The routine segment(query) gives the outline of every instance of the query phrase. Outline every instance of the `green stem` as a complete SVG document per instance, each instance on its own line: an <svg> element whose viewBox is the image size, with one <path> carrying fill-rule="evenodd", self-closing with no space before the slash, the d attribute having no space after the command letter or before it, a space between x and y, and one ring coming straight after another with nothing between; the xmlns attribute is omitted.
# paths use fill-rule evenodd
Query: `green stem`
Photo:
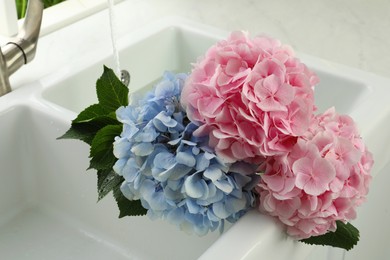
<svg viewBox="0 0 390 260"><path fill-rule="evenodd" d="M20 19L26 16L26 12L28 0L15 0L16 2L18 17ZM60 3L65 1L67 0L43 0L44 6L46 8ZM1 1L3 0L0 0Z"/></svg>
<svg viewBox="0 0 390 260"><path fill-rule="evenodd" d="M21 18L25 17L27 6L27 1L29 0L24 0L22 1L21 14Z"/></svg>

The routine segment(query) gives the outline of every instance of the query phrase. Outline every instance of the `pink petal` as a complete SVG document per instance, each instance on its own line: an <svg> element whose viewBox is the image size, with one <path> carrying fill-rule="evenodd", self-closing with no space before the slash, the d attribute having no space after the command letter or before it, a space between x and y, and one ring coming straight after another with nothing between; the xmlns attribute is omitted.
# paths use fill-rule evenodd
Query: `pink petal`
<svg viewBox="0 0 390 260"><path fill-rule="evenodd" d="M313 163L309 158L304 158L299 160L293 164L293 171L296 175L296 186L301 189L303 189L306 193L310 195L317 196L323 193L329 189L329 184L331 180L335 177L335 170L329 162L324 159L320 158L316 158Z"/></svg>
<svg viewBox="0 0 390 260"><path fill-rule="evenodd" d="M197 106L199 113L212 118L214 117L218 110L220 110L224 102L223 100L216 97L210 96L208 97L204 97L200 99L198 99Z"/></svg>

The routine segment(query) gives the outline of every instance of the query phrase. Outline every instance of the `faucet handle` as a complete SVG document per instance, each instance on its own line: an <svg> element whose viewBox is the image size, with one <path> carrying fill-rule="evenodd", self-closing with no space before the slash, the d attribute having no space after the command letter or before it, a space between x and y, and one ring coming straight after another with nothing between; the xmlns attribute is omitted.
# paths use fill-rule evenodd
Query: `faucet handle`
<svg viewBox="0 0 390 260"><path fill-rule="evenodd" d="M11 91L9 76L25 64L31 61L34 57L39 36L43 12L44 6L42 0L31 0L28 2L26 15L23 26L21 30L13 41L0 48L0 96L1 96Z"/></svg>

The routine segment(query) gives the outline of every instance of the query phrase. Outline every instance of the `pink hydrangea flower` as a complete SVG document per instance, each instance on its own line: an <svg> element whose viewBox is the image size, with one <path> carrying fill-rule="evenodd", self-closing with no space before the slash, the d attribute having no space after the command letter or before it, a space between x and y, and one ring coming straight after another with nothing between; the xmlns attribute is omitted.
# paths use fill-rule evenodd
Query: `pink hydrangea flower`
<svg viewBox="0 0 390 260"><path fill-rule="evenodd" d="M298 239L302 239L323 234L336 229L336 220L348 221L356 217L356 209L365 199L368 192L368 186L371 178L370 173L373 162L371 154L364 145L353 121L349 116L339 115L332 108L327 111L313 118L311 125L306 133L299 138L290 153L280 156L268 157L264 167L264 174L257 190L260 195L260 210L277 218L286 225L288 234Z"/></svg>
<svg viewBox="0 0 390 260"><path fill-rule="evenodd" d="M227 162L234 162L238 160L257 162L264 160L264 156L282 155L288 153L296 143L297 137L303 134L309 126L314 108L313 87L318 81L317 76L295 57L292 50L275 39L263 36L251 39L245 32L234 32L225 40L218 43L207 51L206 56L196 64L183 90L181 102L186 109L189 119L200 126L194 134L200 136L209 136L209 145L215 149L216 154Z"/></svg>

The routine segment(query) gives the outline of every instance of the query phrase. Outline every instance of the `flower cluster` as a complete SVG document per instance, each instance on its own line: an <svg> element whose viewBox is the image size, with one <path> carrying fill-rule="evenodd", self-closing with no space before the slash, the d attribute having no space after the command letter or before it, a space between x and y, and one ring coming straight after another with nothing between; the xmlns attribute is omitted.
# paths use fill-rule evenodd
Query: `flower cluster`
<svg viewBox="0 0 390 260"><path fill-rule="evenodd" d="M365 198L368 191L369 175L373 162L371 155L366 149L351 118L347 116L338 115L331 108L326 113L314 116L315 109L313 90L318 80L317 76L295 57L292 51L275 40L264 36L251 39L243 32L231 33L227 40L219 42L208 50L205 56L196 64L184 87L181 102L187 110L189 119L199 126L194 135L200 137L207 137L209 146L213 148L218 156L227 162L245 161L260 164L259 171L264 171L260 182L256 189L260 199L259 207L261 211L276 217L286 225L288 234L300 239L321 235L335 230L337 219L345 222L356 217L355 209Z"/></svg>
<svg viewBox="0 0 390 260"><path fill-rule="evenodd" d="M347 221L356 218L355 208L363 202L368 192L368 185L371 178L369 173L373 163L371 155L367 150L360 137L353 121L350 117L336 114L335 109L330 109L323 114L318 115L314 118L308 131L300 137L292 150L288 155L269 158L266 163L265 172L257 189L260 195L260 210L276 217L287 226L287 233L299 239L307 238L320 235L329 231L336 231L336 220Z"/></svg>
<svg viewBox="0 0 390 260"><path fill-rule="evenodd" d="M119 108L117 112L117 119L124 124L121 136L116 138L114 145L114 155L119 159L114 166L114 170L125 179L121 187L122 193L130 200L140 199L143 207L148 210L147 214L152 218L165 218L190 233L204 235L218 227L222 228L225 220L232 222L236 221L249 208L254 206L255 199L253 190L258 181L258 176L254 174L254 169L252 165L246 163L226 164L213 153L202 148L200 139L195 138L192 134L197 127L188 121L185 112L178 102L186 75L180 74L165 73L161 82L137 104Z"/></svg>
<svg viewBox="0 0 390 260"><path fill-rule="evenodd" d="M243 160L259 163L265 156L282 155L290 151L298 136L302 135L308 128L314 107L313 87L318 81L317 76L295 57L291 49L286 46L281 45L279 41L264 36L250 39L246 33L240 32L235 32L226 40L218 43L207 51L205 57L196 64L183 90L181 102L187 109L188 117L200 127L193 133L198 136L209 135L209 145L214 148L217 155L228 162Z"/></svg>
<svg viewBox="0 0 390 260"><path fill-rule="evenodd" d="M373 160L362 141L353 120L347 116L337 114L334 108L315 116L314 87L318 80L317 76L295 57L291 49L278 41L265 36L250 38L244 32L235 32L226 40L219 42L208 50L205 56L196 63L191 75L166 73L160 83L136 104L117 109L117 118L123 125L123 131L114 144L114 154L118 160L114 166L114 171L125 178L120 190L130 200L139 200L151 218L164 218L190 233L202 235L223 226L225 220L234 222L258 201L259 210L277 218L285 225L289 234L299 240L324 234L337 228L336 220L344 222L356 218L355 208L363 202L367 194Z"/></svg>
<svg viewBox="0 0 390 260"><path fill-rule="evenodd" d="M112 191L120 212L119 217L147 214L152 219L166 219L188 233L194 233L201 236L217 229L223 230L225 221L235 222L251 208L256 208L278 220L285 225L288 234L306 243L336 246L349 250L359 241L359 231L346 221L356 218L356 208L365 200L371 178L370 173L374 161L364 144L352 119L331 109L322 114L315 115L314 87L318 80L317 76L295 57L293 51L276 40L265 36L250 38L245 32L234 32L226 39L211 47L202 59L198 60L190 74L175 74L166 72L150 92L134 95L129 103L129 89L119 80L111 69L104 67L103 75L97 80L96 89L99 102L86 108L73 120L70 128L61 138L79 139L90 145L90 167L97 170L99 200ZM327 231L336 231L329 236Z"/></svg>

